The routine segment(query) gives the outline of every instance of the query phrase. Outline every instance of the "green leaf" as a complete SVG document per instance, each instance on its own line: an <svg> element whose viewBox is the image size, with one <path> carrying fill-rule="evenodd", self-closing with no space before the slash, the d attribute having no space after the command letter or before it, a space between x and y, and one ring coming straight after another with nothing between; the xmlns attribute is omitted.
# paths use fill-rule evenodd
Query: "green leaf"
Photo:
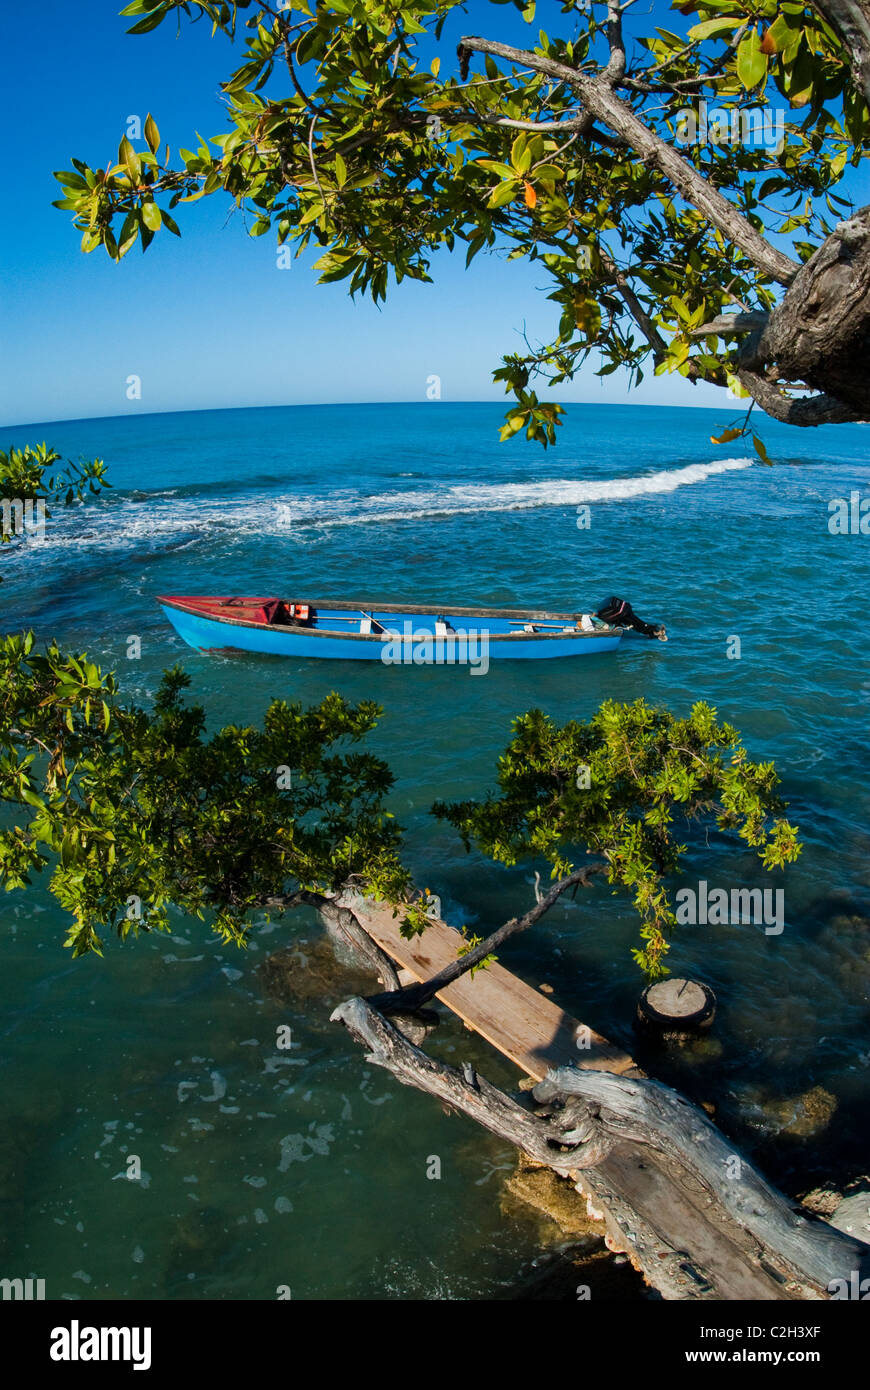
<svg viewBox="0 0 870 1390"><path fill-rule="evenodd" d="M471 261L483 247L486 243L486 236L480 235L473 238L469 244L465 262L466 268L470 265Z"/></svg>
<svg viewBox="0 0 870 1390"><path fill-rule="evenodd" d="M522 428L526 421L526 412L520 411L508 413L505 425L500 428L500 439L503 442L512 437Z"/></svg>
<svg viewBox="0 0 870 1390"><path fill-rule="evenodd" d="M738 377L734 374L728 373L726 377L728 387L734 396L742 399L750 397L751 393L743 386Z"/></svg>
<svg viewBox="0 0 870 1390"><path fill-rule="evenodd" d="M118 156L118 163L125 166L133 182L138 183L141 177L141 162L139 157L128 138L124 136L120 142Z"/></svg>
<svg viewBox="0 0 870 1390"><path fill-rule="evenodd" d="M160 142L159 130L150 113L146 117L144 128L144 133L146 141L152 153L156 155L158 151Z"/></svg>
<svg viewBox="0 0 870 1390"><path fill-rule="evenodd" d="M541 181L554 181L564 178L564 171L554 164L546 163L537 165L534 171L534 178L536 182Z"/></svg>
<svg viewBox="0 0 870 1390"><path fill-rule="evenodd" d="M501 182L493 192L487 204L488 208L501 208L515 198L521 185L517 179Z"/></svg>
<svg viewBox="0 0 870 1390"><path fill-rule="evenodd" d="M146 228L153 233L157 231L160 227L162 222L162 215L158 205L151 200L142 204L141 211L142 220Z"/></svg>
<svg viewBox="0 0 870 1390"><path fill-rule="evenodd" d="M129 28L126 32L129 34L139 34L148 32L157 27L164 17L165 13L165 9L162 4L152 13Z"/></svg>
<svg viewBox="0 0 870 1390"><path fill-rule="evenodd" d="M514 140L511 151L511 166L518 174L522 175L528 172L532 161L532 155L527 135L523 132Z"/></svg>
<svg viewBox="0 0 870 1390"><path fill-rule="evenodd" d="M573 305L573 314L576 327L586 338L594 338L600 330L601 324L601 309L595 298L585 295L578 295L575 299Z"/></svg>
<svg viewBox="0 0 870 1390"><path fill-rule="evenodd" d="M123 257L132 247L138 237L139 229L138 218L135 211L130 211L124 220L119 237L119 256Z"/></svg>
<svg viewBox="0 0 870 1390"><path fill-rule="evenodd" d="M754 447L761 461L768 466L772 466L772 461L768 454L765 446L761 440L757 435L753 434L752 437Z"/></svg>
<svg viewBox="0 0 870 1390"><path fill-rule="evenodd" d="M694 41L699 41L712 38L737 29L742 21L739 16L734 15L730 16L718 16L695 25L689 29L688 34L689 38Z"/></svg>
<svg viewBox="0 0 870 1390"><path fill-rule="evenodd" d="M313 25L299 40L296 47L295 58L297 63L304 64L313 59L322 56L326 46L326 35L317 25Z"/></svg>
<svg viewBox="0 0 870 1390"><path fill-rule="evenodd" d="M753 27L741 41L737 50L737 74L743 86L748 90L758 85L767 74L768 60L766 55L761 51L760 40L757 30Z"/></svg>

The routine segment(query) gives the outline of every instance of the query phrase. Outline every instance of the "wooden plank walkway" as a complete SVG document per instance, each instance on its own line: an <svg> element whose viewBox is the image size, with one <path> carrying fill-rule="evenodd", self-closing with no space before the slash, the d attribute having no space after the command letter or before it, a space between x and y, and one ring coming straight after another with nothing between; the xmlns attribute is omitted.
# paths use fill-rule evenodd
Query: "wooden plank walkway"
<svg viewBox="0 0 870 1390"><path fill-rule="evenodd" d="M622 1251L666 1299L769 1300L813 1297L806 1290L786 1283L759 1258L758 1244L744 1227L721 1210L695 1177L671 1158L647 1144L621 1140L595 1168L578 1170L570 1175L591 1213L604 1220L608 1248ZM466 1023L537 1082L552 1068L566 1066L644 1077L631 1056L589 1029L589 1050L576 1046L581 1024L545 996L496 963L472 978L466 974L436 996ZM349 908L367 933L401 967L421 982L455 960L462 933L435 918L422 935L406 941L390 908L354 893L337 898L337 905Z"/></svg>
<svg viewBox="0 0 870 1390"><path fill-rule="evenodd" d="M567 1065L621 1074L636 1069L634 1059L564 1011L541 993L495 962L485 970L463 976L436 996L466 1023L535 1080L540 1082L550 1069ZM422 982L456 960L458 948L464 943L461 932L434 918L423 934L407 941L399 931L399 916L393 917L392 909L360 896L338 898L339 905L349 907L368 933L393 960ZM589 1047L578 1047L578 1040L588 1041Z"/></svg>

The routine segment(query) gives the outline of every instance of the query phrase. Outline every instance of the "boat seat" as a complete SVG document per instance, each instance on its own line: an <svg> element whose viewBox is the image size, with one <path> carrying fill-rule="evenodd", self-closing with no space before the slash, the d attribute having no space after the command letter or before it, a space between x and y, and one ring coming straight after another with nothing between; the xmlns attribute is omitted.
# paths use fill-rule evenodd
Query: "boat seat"
<svg viewBox="0 0 870 1390"><path fill-rule="evenodd" d="M378 634L384 634L386 630L381 622L373 617L371 613L361 613L359 633L366 635L373 633Z"/></svg>

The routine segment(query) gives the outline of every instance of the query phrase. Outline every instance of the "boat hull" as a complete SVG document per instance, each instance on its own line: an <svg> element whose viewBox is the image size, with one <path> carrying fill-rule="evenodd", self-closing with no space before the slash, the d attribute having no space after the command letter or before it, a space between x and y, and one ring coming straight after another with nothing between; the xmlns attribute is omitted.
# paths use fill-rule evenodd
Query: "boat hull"
<svg viewBox="0 0 870 1390"><path fill-rule="evenodd" d="M532 633L523 631L518 619L508 616L517 610L450 610L442 614L453 630L446 635L436 631L434 613L412 608L397 612L369 606L375 628L382 625L384 632L336 631L327 626L332 622L359 625L360 609L314 606L320 627L294 627L194 611L195 600L161 600L160 606L180 637L196 650L221 654L259 654L304 659L308 658L379 661L387 665L465 665L480 670L492 660L539 660L600 653L616 649L622 637L621 628L600 632L562 631L557 624L569 615L545 615L539 621L548 622L551 630Z"/></svg>

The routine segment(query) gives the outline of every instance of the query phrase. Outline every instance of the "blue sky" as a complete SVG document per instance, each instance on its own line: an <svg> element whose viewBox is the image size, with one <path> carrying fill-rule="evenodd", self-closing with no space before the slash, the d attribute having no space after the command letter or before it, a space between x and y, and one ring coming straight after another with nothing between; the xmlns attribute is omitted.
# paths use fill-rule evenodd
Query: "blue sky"
<svg viewBox="0 0 870 1390"><path fill-rule="evenodd" d="M281 271L272 235L250 239L239 214L220 195L180 210L181 240L162 233L143 257L136 247L117 267L100 251L84 257L69 215L50 206L59 193L51 171L69 167L73 153L98 165L113 159L129 115L152 113L172 150L225 129L217 86L235 64L229 44L205 23L183 26L179 39L170 21L148 36L128 37L114 3L42 0L37 53L34 27L18 6L5 6L0 23L7 81L2 97L6 200L0 231L4 283L0 321L5 360L0 379L0 425L142 412L293 403L425 400L428 377L439 375L444 400L507 400L490 378L503 353L521 349L524 326L532 338L551 335L556 311L540 291L546 280L541 268L480 256L466 273L463 254L435 257L432 285L405 284L390 291L386 307L350 300L343 285L317 287L308 257ZM720 391L650 374L631 399L639 403L731 405ZM454 29L474 32L476 19L502 34L525 27L514 11L473 3L438 45L448 63L456 49ZM629 398L626 382L616 375L601 380L588 367L558 399L620 402ZM547 1L530 30L559 30L561 5ZM142 399L128 402L125 383L131 373L141 377ZM677 26L661 4L662 21Z"/></svg>

